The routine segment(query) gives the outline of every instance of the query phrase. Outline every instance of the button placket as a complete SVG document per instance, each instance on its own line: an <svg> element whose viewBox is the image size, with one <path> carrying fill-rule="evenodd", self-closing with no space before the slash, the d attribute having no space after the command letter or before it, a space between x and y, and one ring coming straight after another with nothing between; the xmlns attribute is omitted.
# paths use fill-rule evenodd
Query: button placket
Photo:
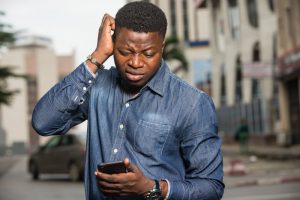
<svg viewBox="0 0 300 200"><path fill-rule="evenodd" d="M118 150L116 147L114 150L113 148L113 153L116 154L117 154Z"/></svg>
<svg viewBox="0 0 300 200"><path fill-rule="evenodd" d="M126 96L122 96L125 101L122 107L118 126L117 130L116 137L114 144L111 150L112 152L111 156L111 160L118 160L122 159L122 150L124 143L126 128L126 120L129 109L128 109L131 105L131 103L125 99ZM126 95L125 93L124 95Z"/></svg>

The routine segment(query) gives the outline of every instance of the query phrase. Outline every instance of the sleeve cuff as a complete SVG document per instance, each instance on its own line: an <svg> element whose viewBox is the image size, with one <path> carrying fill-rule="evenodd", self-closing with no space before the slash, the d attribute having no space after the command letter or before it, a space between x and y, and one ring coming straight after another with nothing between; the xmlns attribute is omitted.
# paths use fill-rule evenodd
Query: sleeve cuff
<svg viewBox="0 0 300 200"><path fill-rule="evenodd" d="M97 74L96 72L96 74L91 71L86 62L84 62L84 65L85 67L91 75L95 78L96 78Z"/></svg>
<svg viewBox="0 0 300 200"><path fill-rule="evenodd" d="M168 188L168 190L165 198L163 199L166 200L169 198L170 190L170 186L171 188L170 182L166 179L162 179L162 180L167 182Z"/></svg>

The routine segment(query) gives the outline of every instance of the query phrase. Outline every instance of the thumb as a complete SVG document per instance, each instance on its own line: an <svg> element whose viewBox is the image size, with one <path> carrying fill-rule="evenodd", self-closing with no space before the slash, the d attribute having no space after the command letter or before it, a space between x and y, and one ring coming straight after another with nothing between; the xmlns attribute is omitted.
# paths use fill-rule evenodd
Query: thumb
<svg viewBox="0 0 300 200"><path fill-rule="evenodd" d="M126 158L124 159L124 163L126 167L126 168L128 171L129 172L133 172L137 171L137 167L133 164L130 162L128 158Z"/></svg>

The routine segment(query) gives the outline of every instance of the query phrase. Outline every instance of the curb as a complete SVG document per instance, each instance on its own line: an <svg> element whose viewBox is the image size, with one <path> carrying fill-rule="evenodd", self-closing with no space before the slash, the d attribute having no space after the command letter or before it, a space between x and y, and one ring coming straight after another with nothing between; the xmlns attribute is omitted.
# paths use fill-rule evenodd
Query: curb
<svg viewBox="0 0 300 200"><path fill-rule="evenodd" d="M300 176L298 177L290 177L274 178L262 179L247 181L240 182L230 185L227 186L229 187L241 187L250 186L263 185L280 184L289 183L300 182Z"/></svg>

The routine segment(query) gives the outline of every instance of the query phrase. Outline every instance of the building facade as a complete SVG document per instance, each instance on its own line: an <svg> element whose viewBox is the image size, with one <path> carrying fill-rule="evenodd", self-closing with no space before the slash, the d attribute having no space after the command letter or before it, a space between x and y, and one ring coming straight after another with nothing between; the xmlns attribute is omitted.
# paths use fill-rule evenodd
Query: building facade
<svg viewBox="0 0 300 200"><path fill-rule="evenodd" d="M211 40L213 67L213 86L212 93L218 112L220 124L220 130L225 133L233 134L242 120L246 120L252 135L260 137L266 137L274 134L275 127L278 122L277 112L276 108L277 98L275 80L274 82L276 63L276 47L277 19L273 0L211 0L207 1L210 12L210 27L212 35Z"/></svg>
<svg viewBox="0 0 300 200"><path fill-rule="evenodd" d="M288 144L300 143L300 72L300 1L296 0L287 0L283 1L277 0L276 3L278 18L278 65L277 76L279 83L280 121L280 125L279 140L281 144Z"/></svg>
<svg viewBox="0 0 300 200"><path fill-rule="evenodd" d="M269 99L272 98L272 85L273 76L272 72L274 65L274 52L276 49L276 42L275 38L277 29L276 16L274 9L267 0L258 1L254 0L229 0L225 1L216 0L212 1L207 1L211 10L210 22L213 35L211 40L213 52L214 80L218 80L221 82L214 84L213 93L217 107L224 105L233 105L240 102L248 103L257 98ZM225 77L225 82L221 83L222 80L221 76ZM221 89L222 85L225 85L225 88Z"/></svg>
<svg viewBox="0 0 300 200"><path fill-rule="evenodd" d="M19 93L15 95L10 106L1 106L1 125L6 134L6 146L11 147L13 153L21 153L25 151L30 151L38 146L40 142L40 138L31 127L31 117L32 111L38 99L56 83L63 76L73 70L75 62L74 54L61 56L57 56L51 46L51 40L47 38L35 36L29 36L19 40L0 58L0 66L8 66L13 67L15 73L26 75L28 79L10 78L7 83L9 90L19 90Z"/></svg>

